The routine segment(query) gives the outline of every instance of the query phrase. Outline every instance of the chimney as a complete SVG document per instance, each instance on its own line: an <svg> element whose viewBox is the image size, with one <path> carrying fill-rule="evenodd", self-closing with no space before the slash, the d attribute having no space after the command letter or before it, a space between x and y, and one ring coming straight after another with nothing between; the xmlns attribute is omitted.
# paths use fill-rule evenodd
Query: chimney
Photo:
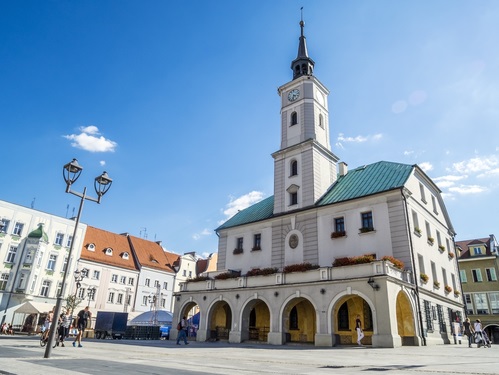
<svg viewBox="0 0 499 375"><path fill-rule="evenodd" d="M339 170L339 175L341 176L345 176L347 174L348 170L348 166L345 162L341 162L338 164Z"/></svg>

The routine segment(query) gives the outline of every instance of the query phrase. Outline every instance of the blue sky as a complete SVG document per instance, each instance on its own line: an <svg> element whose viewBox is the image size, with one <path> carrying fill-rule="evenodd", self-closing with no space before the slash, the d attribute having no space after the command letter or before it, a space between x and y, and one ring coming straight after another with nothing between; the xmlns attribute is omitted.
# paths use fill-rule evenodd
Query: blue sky
<svg viewBox="0 0 499 375"><path fill-rule="evenodd" d="M292 79L290 63L296 57L299 33L300 7L304 6L305 32L310 57L315 61L315 74L329 89L330 127L333 152L352 168L382 160L420 165L441 189L459 240L498 234L499 141L499 1L383 1L279 0L243 1L4 1L0 3L0 139L2 162L0 199L61 216L73 216L80 200L66 192L61 167L75 157L85 169L74 189L93 188L93 179L105 169L115 183L100 205L86 202L81 221L117 233L125 232L161 242L168 250L179 253L194 251L201 255L217 251L215 228L239 209L273 194L273 153L280 147L280 104L276 88Z"/></svg>

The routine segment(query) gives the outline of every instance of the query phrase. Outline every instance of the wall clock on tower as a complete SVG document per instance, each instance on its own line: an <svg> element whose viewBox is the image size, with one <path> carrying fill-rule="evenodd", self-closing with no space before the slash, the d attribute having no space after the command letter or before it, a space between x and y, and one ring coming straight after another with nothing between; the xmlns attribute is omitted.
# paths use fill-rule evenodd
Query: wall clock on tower
<svg viewBox="0 0 499 375"><path fill-rule="evenodd" d="M298 99L300 95L300 91L297 89L292 89L288 94L288 100L290 101L294 101Z"/></svg>

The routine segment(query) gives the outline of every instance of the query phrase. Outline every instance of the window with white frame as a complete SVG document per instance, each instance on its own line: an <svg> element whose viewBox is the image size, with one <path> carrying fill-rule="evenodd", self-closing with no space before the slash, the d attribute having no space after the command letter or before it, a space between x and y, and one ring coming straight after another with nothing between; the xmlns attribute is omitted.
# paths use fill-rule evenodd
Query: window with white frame
<svg viewBox="0 0 499 375"><path fill-rule="evenodd" d="M361 229L366 230L370 230L371 232L374 228L373 222L373 218L372 211L367 211L369 212L365 212L361 213Z"/></svg>
<svg viewBox="0 0 499 375"><path fill-rule="evenodd" d="M168 287L168 283L167 282L163 282L163 289L165 289L165 291Z"/></svg>
<svg viewBox="0 0 499 375"><path fill-rule="evenodd" d="M57 245L61 246L63 245L64 235L65 234L58 232L60 233L56 233L56 237L54 242L56 246Z"/></svg>
<svg viewBox="0 0 499 375"><path fill-rule="evenodd" d="M48 297L50 289L51 283L49 280L44 280L42 284L41 291L40 290L40 295L44 297Z"/></svg>
<svg viewBox="0 0 499 375"><path fill-rule="evenodd" d="M425 273L424 258L421 254L418 254L418 262L420 273Z"/></svg>
<svg viewBox="0 0 499 375"><path fill-rule="evenodd" d="M466 310L466 314L468 315L472 315L474 313L472 301L471 294L464 294L464 298Z"/></svg>
<svg viewBox="0 0 499 375"><path fill-rule="evenodd" d="M491 313L494 314L499 314L499 292L492 292L490 293L489 294L490 305Z"/></svg>
<svg viewBox="0 0 499 375"><path fill-rule="evenodd" d="M85 298L85 290L86 292L85 288L79 288L78 291L78 298L83 299Z"/></svg>
<svg viewBox="0 0 499 375"><path fill-rule="evenodd" d="M150 280L151 279L147 278L145 280L145 286L149 287L150 285Z"/></svg>
<svg viewBox="0 0 499 375"><path fill-rule="evenodd" d="M432 261L431 263L431 267L433 280L438 282L437 272L435 263Z"/></svg>
<svg viewBox="0 0 499 375"><path fill-rule="evenodd" d="M425 193L425 189L423 184L421 183L419 183L420 192L421 198L421 202L422 200L425 204L426 202Z"/></svg>
<svg viewBox="0 0 499 375"><path fill-rule="evenodd" d="M123 294L121 293L120 292L117 296L117 304L122 304L123 302Z"/></svg>
<svg viewBox="0 0 499 375"><path fill-rule="evenodd" d="M61 272L65 272L68 265L68 257L66 256L65 255L63 265L61 271Z"/></svg>
<svg viewBox="0 0 499 375"><path fill-rule="evenodd" d="M161 307L164 308L165 308L166 304L166 299L162 298L160 304L161 302Z"/></svg>
<svg viewBox="0 0 499 375"><path fill-rule="evenodd" d="M298 175L298 162L296 160L292 160L290 164L290 176L294 176Z"/></svg>
<svg viewBox="0 0 499 375"><path fill-rule="evenodd" d="M111 281L111 282L116 283L118 282L118 275L116 274L112 274Z"/></svg>
<svg viewBox="0 0 499 375"><path fill-rule="evenodd" d="M188 277L191 278L192 276L192 271L189 271L189 273Z"/></svg>
<svg viewBox="0 0 499 375"><path fill-rule="evenodd" d="M443 266L442 268L442 273L444 286L450 285L448 283L447 277L447 273L445 268Z"/></svg>
<svg viewBox="0 0 499 375"><path fill-rule="evenodd" d="M9 274L7 273L2 273L0 276L0 290L6 290L7 285L9 277Z"/></svg>
<svg viewBox="0 0 499 375"><path fill-rule="evenodd" d="M32 283L31 285L30 292L34 292L36 286L37 276L38 275L33 275Z"/></svg>
<svg viewBox="0 0 499 375"><path fill-rule="evenodd" d="M29 249L26 253L24 262L27 263L33 263L33 258L35 254L35 249Z"/></svg>
<svg viewBox="0 0 499 375"><path fill-rule="evenodd" d="M441 234L440 233L438 230L436 230L437 244L439 247L442 246Z"/></svg>
<svg viewBox="0 0 499 375"><path fill-rule="evenodd" d="M473 255L482 255L482 251L481 247L474 247L473 250Z"/></svg>
<svg viewBox="0 0 499 375"><path fill-rule="evenodd" d="M114 303L114 298L115 294L114 292L110 292L108 296L108 298L107 302L110 303Z"/></svg>
<svg viewBox="0 0 499 375"><path fill-rule="evenodd" d="M128 285L133 286L134 284L134 278L130 277L128 280Z"/></svg>
<svg viewBox="0 0 499 375"><path fill-rule="evenodd" d="M6 261L4 262L9 263L14 263L16 256L17 250L17 246L10 246L9 251L7 255Z"/></svg>
<svg viewBox="0 0 499 375"><path fill-rule="evenodd" d="M462 283L467 283L467 277L466 270L461 270L459 271L460 273L460 279Z"/></svg>
<svg viewBox="0 0 499 375"><path fill-rule="evenodd" d="M126 276L121 276L120 279L120 284L125 284L126 282Z"/></svg>
<svg viewBox="0 0 499 375"><path fill-rule="evenodd" d="M142 305L147 305L148 303L148 296L143 296Z"/></svg>
<svg viewBox="0 0 499 375"><path fill-rule="evenodd" d="M10 220L4 218L0 220L0 233L6 233L8 232L8 228L10 223Z"/></svg>
<svg viewBox="0 0 499 375"><path fill-rule="evenodd" d="M412 210L412 215L414 230L416 233L420 234L421 230L419 224L418 216L416 212L417 211Z"/></svg>
<svg viewBox="0 0 499 375"><path fill-rule="evenodd" d="M94 269L92 278L96 280L99 280L100 278L100 271L95 270Z"/></svg>
<svg viewBox="0 0 499 375"><path fill-rule="evenodd" d="M451 274L451 278L453 290L455 291L457 290L456 287L456 279L454 274L452 272Z"/></svg>
<svg viewBox="0 0 499 375"><path fill-rule="evenodd" d="M160 284L159 280L155 280L154 284L154 288L155 286L156 288L160 286Z"/></svg>
<svg viewBox="0 0 499 375"><path fill-rule="evenodd" d="M53 254L50 254L49 259L47 266L47 270L52 271L56 270L55 269L56 264L57 260L57 255Z"/></svg>
<svg viewBox="0 0 499 375"><path fill-rule="evenodd" d="M26 278L26 274L22 273L21 272L17 288L21 290L24 290L25 288Z"/></svg>
<svg viewBox="0 0 499 375"><path fill-rule="evenodd" d="M476 314L480 315L485 314L489 314L489 310L486 295L486 293L474 293L474 298Z"/></svg>
<svg viewBox="0 0 499 375"><path fill-rule="evenodd" d="M432 202L433 212L436 214L438 214L437 203L436 205L436 200L435 196L432 195L431 198Z"/></svg>
<svg viewBox="0 0 499 375"><path fill-rule="evenodd" d="M44 252L43 251L39 251L37 259L37 267L40 267L41 265L42 260L44 255Z"/></svg>
<svg viewBox="0 0 499 375"><path fill-rule="evenodd" d="M18 236L22 236L23 228L24 228L24 224L19 222L16 222L12 234Z"/></svg>
<svg viewBox="0 0 499 375"><path fill-rule="evenodd" d="M67 236L66 247L70 247L73 239L73 236L69 235Z"/></svg>
<svg viewBox="0 0 499 375"><path fill-rule="evenodd" d="M475 282L481 282L483 281L480 269L472 269L472 274L474 283Z"/></svg>
<svg viewBox="0 0 499 375"><path fill-rule="evenodd" d="M56 296L57 296L61 295L62 291L62 282L58 282L57 287Z"/></svg>
<svg viewBox="0 0 499 375"><path fill-rule="evenodd" d="M324 124L323 115L321 114L319 114L319 126L322 128L324 128Z"/></svg>
<svg viewBox="0 0 499 375"><path fill-rule="evenodd" d="M487 268L485 269L487 277L487 281L491 282L493 281L497 281L496 270L493 268Z"/></svg>

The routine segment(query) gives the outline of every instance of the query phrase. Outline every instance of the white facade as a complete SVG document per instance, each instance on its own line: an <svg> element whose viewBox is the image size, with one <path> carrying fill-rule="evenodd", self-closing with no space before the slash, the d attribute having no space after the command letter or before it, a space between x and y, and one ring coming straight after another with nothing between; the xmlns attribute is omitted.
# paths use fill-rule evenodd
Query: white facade
<svg viewBox="0 0 499 375"><path fill-rule="evenodd" d="M37 311L41 313L48 312L55 304L57 295L62 285L63 273L65 269L74 230L74 221L0 200L0 220L2 224L0 231L0 272L1 276L0 289L0 310L2 314L2 321L12 322L17 329L24 323L25 314L13 314L24 302L31 301L42 309L46 303L46 311ZM80 223L77 231L72 258L69 262L68 272L72 275L78 257L77 252L81 246L87 225ZM33 237L28 238L29 234L38 230ZM71 283L72 278L68 274L67 282ZM31 327L35 329L36 322ZM68 286L65 293L69 293Z"/></svg>
<svg viewBox="0 0 499 375"><path fill-rule="evenodd" d="M162 310L173 311L173 291L175 274L171 273L168 273L150 268L142 267L140 271L137 289L137 295L134 306L134 311L139 312L143 312L156 309Z"/></svg>

